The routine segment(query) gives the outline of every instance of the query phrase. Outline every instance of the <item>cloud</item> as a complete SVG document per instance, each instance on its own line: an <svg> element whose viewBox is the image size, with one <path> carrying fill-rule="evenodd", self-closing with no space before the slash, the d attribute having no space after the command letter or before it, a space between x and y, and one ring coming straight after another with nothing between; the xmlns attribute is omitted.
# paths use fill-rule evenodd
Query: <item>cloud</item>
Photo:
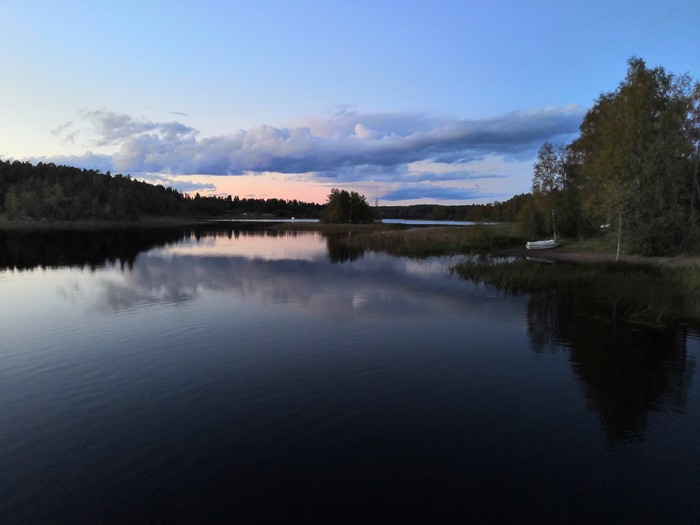
<svg viewBox="0 0 700 525"><path fill-rule="evenodd" d="M419 182L447 182L456 181L475 180L498 179L507 178L509 175L489 173L481 173L469 171L451 171L442 173L426 172L421 172L411 176L411 180Z"/></svg>
<svg viewBox="0 0 700 525"><path fill-rule="evenodd" d="M404 179L408 174L406 165L385 166L371 165L366 165L346 166L341 166L332 170L312 172L316 179L331 182L335 184L341 182L352 182L368 180L390 182Z"/></svg>
<svg viewBox="0 0 700 525"><path fill-rule="evenodd" d="M71 166L82 169L91 169L98 170L104 173L108 172L121 173L114 170L113 160L111 156L103 154L95 154L91 152L87 152L82 155L69 155L46 157L34 157L28 160L35 163L42 162L47 163L51 162L57 164ZM195 191L216 191L216 186L212 183L202 183L186 180L175 180L166 174L154 173L139 173L134 177L156 185L160 184L166 187L171 187L183 192L187 193Z"/></svg>
<svg viewBox="0 0 700 525"><path fill-rule="evenodd" d="M201 191L216 192L216 185L209 183L198 183L190 181L178 181L176 182L172 181L170 185L180 191L186 193Z"/></svg>
<svg viewBox="0 0 700 525"><path fill-rule="evenodd" d="M70 121L65 123L54 128L48 131L55 136L61 138L63 143L74 143L77 136L80 132L79 130L69 131L74 127L74 123Z"/></svg>
<svg viewBox="0 0 700 525"><path fill-rule="evenodd" d="M215 136L200 136L199 131L178 121L159 122L102 109L82 112L82 125L67 123L52 130L55 135L91 137L90 144L101 153L34 159L128 174L138 178L198 175L217 176L262 175L276 173L325 184L362 186L385 200L428 198L434 199L469 200L488 197L492 194L456 186L468 181L506 179L495 194L502 197L507 184L517 193L530 185L523 182L523 175L543 141L558 142L568 140L577 131L585 111L575 106L515 112L484 119L450 120L420 113L394 112L361 113L351 106L337 106L322 117L310 118L286 127L263 125ZM171 185L183 191L206 190L210 188L189 185L178 180ZM399 185L405 186L403 190L386 190Z"/></svg>
<svg viewBox="0 0 700 525"><path fill-rule="evenodd" d="M421 113L409 112L391 112L359 113L350 106L338 106L336 111L332 112L325 118L309 118L299 121L296 127L308 127L315 136L330 138L329 137L357 134L358 125L361 129L372 130L377 138L385 136L398 135L404 136L417 132L438 127L445 125L448 121Z"/></svg>
<svg viewBox="0 0 700 525"><path fill-rule="evenodd" d="M149 173L143 175L138 178L152 184L158 185L159 184L167 187L171 187L185 193L189 193L197 191L216 192L216 186L212 183L203 182L203 183L186 180L175 180L167 176L159 174L153 174Z"/></svg>
<svg viewBox="0 0 700 525"><path fill-rule="evenodd" d="M360 170L390 170L412 162L428 160L451 164L481 159L488 155L516 155L531 152L543 142L574 133L577 129L583 114L580 108L551 108L528 112L515 112L488 119L441 121L420 114L361 114L346 110L328 119L311 122L308 126L288 127L275 127L264 125L223 135L199 138L196 130L179 122L155 122L101 109L83 113L83 117L90 124L95 146L117 146L118 150L111 155L113 169L126 172L153 172L178 174L239 175L255 172L302 173Z"/></svg>
<svg viewBox="0 0 700 525"><path fill-rule="evenodd" d="M390 191L379 197L379 199L387 201L422 200L435 200L439 201L450 200L455 200L459 201L481 199L495 197L495 195L489 193L485 193L478 189L469 188L442 187L423 184L409 185Z"/></svg>
<svg viewBox="0 0 700 525"><path fill-rule="evenodd" d="M102 109L91 111L83 111L80 115L92 125L96 145L101 146L118 144L133 139L134 137L148 135L156 137L163 142L173 144L189 136L196 134L194 129L178 122L154 123L147 119L135 119L128 115Z"/></svg>
<svg viewBox="0 0 700 525"><path fill-rule="evenodd" d="M90 150L81 155L60 155L33 157L26 159L34 163L40 162L71 166L83 169L92 169L104 172L113 171L113 160L110 155L102 154L94 154Z"/></svg>
<svg viewBox="0 0 700 525"><path fill-rule="evenodd" d="M49 130L52 135L56 136L60 136L65 134L65 132L73 126L73 122L69 121L63 124L56 127L50 130Z"/></svg>

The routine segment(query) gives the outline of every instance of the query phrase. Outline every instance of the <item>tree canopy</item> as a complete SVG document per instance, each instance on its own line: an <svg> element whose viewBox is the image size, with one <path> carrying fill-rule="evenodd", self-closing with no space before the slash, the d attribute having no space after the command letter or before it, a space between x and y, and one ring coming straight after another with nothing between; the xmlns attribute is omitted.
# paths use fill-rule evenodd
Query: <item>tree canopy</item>
<svg viewBox="0 0 700 525"><path fill-rule="evenodd" d="M321 215L321 221L328 223L348 223L352 224L365 223L372 223L375 219L373 210L367 202L364 196L354 192L333 188L328 196L326 205Z"/></svg>
<svg viewBox="0 0 700 525"><path fill-rule="evenodd" d="M323 205L295 200L242 198L227 196L188 196L174 189L139 181L128 176L47 163L33 164L26 162L0 160L0 215L10 219L45 219L61 221L90 220L112 220L133 221L145 216L260 216L286 218L294 216L312 218L319 217Z"/></svg>
<svg viewBox="0 0 700 525"><path fill-rule="evenodd" d="M128 176L47 163L32 164L28 162L0 160L0 216L11 219L43 219L63 221L86 220L111 220L132 221L144 216L218 216L284 218L296 217L319 218L326 205L278 198L240 198L236 196L219 196L185 195L174 189L139 181ZM532 194L521 194L503 202L450 206L428 204L404 206L383 206L370 209L374 218L480 221L514 221L520 210L532 202ZM354 201L361 201L365 198L355 193ZM349 193L340 200L353 201ZM362 205L365 215L369 207Z"/></svg>
<svg viewBox="0 0 700 525"><path fill-rule="evenodd" d="M628 246L639 253L654 254L677 252L698 241L698 208L700 204L700 188L697 169L700 153L700 85L687 75L677 76L666 72L662 67L648 68L643 60L635 57L629 60L627 75L615 91L601 94L582 122L579 135L573 142L558 150L549 144L543 145L533 171L533 194L553 210L561 209L576 217L568 222L580 231L614 223L624 230Z"/></svg>

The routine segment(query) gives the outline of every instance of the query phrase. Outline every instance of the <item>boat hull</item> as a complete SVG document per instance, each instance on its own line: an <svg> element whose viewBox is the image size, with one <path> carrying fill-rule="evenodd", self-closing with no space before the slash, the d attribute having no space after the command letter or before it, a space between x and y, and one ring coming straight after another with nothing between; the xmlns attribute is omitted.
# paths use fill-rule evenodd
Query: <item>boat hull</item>
<svg viewBox="0 0 700 525"><path fill-rule="evenodd" d="M556 248L560 244L556 240L552 239L551 240L535 241L526 243L526 248L529 250L540 250Z"/></svg>

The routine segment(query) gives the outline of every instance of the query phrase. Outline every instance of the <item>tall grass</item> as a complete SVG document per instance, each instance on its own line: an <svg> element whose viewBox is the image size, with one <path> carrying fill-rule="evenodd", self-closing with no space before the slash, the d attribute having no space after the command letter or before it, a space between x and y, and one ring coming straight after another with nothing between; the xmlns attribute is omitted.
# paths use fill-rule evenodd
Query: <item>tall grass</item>
<svg viewBox="0 0 700 525"><path fill-rule="evenodd" d="M586 302L607 308L614 307L619 317L635 323L666 326L686 322L700 327L700 267L693 265L672 268L650 265L623 263L560 263L551 264L521 260L506 262L487 259L465 261L453 269L467 279L513 294L554 290L570 293Z"/></svg>
<svg viewBox="0 0 700 525"><path fill-rule="evenodd" d="M524 239L513 231L513 227L507 223L497 225L478 225L462 227L438 227L392 230L374 230L361 235L347 237L344 242L353 248L362 250L386 253L399 256L418 257L478 253L486 253L513 247L524 243Z"/></svg>
<svg viewBox="0 0 700 525"><path fill-rule="evenodd" d="M399 224L383 224L379 223L373 224L347 224L331 223L309 222L289 222L275 225L270 229L289 231L314 231L322 233L357 233L368 234L373 232L382 231L400 230L407 228Z"/></svg>

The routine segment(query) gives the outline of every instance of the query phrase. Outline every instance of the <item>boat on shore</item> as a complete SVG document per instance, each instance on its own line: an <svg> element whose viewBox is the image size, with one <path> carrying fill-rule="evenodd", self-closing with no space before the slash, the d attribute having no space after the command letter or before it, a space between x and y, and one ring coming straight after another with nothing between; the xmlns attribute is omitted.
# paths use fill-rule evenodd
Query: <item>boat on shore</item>
<svg viewBox="0 0 700 525"><path fill-rule="evenodd" d="M540 250L556 248L560 243L555 239L550 239L548 240L534 241L526 243L526 249L531 250Z"/></svg>

